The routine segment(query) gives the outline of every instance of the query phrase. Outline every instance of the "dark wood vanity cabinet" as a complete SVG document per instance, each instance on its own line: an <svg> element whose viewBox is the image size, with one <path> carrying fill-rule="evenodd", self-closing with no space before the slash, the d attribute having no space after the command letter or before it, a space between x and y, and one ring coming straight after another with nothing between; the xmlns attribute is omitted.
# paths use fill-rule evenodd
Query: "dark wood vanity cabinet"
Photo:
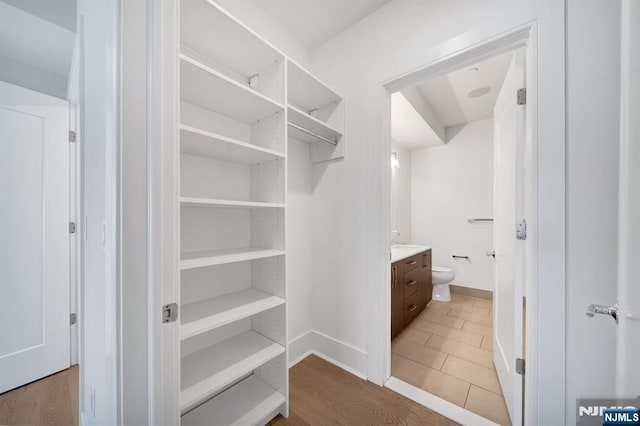
<svg viewBox="0 0 640 426"><path fill-rule="evenodd" d="M391 338L395 337L417 317L431 299L432 289L431 264L431 249L393 263L391 269Z"/></svg>

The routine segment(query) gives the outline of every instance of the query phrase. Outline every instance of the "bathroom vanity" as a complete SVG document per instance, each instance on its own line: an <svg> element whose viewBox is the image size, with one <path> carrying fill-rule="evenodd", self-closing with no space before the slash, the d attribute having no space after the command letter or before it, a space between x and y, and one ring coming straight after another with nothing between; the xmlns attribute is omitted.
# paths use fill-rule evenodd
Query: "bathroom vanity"
<svg viewBox="0 0 640 426"><path fill-rule="evenodd" d="M432 260L430 247L422 246L397 245L392 247L391 264L391 338L395 337L415 319L431 299L432 291Z"/></svg>

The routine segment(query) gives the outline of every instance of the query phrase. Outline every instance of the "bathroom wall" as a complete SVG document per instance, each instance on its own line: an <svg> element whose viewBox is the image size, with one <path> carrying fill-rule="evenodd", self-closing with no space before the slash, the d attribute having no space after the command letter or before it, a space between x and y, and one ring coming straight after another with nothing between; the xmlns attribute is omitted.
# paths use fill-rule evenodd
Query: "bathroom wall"
<svg viewBox="0 0 640 426"><path fill-rule="evenodd" d="M432 246L433 264L453 268L457 276L452 284L493 291L494 286L494 259L485 255L487 251L493 251L493 225L489 223L468 223L467 218L493 218L493 118L470 123L462 128L446 145L413 151L412 155L411 230L411 243ZM470 261L452 259L453 254L470 257Z"/></svg>
<svg viewBox="0 0 640 426"><path fill-rule="evenodd" d="M411 152L396 142L392 140L392 152L396 153L400 164L400 168L392 168L392 208L391 212L392 218L392 237L395 243L410 243L411 239L411 213L412 199L411 195L412 181L412 169Z"/></svg>

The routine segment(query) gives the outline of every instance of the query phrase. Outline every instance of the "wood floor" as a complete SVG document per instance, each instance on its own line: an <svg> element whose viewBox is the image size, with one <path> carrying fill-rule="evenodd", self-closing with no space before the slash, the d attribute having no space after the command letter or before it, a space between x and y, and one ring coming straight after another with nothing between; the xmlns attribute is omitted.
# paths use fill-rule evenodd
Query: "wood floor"
<svg viewBox="0 0 640 426"><path fill-rule="evenodd" d="M68 369L0 395L0 425L66 425L73 426L78 425L78 385L79 381L78 372L78 365Z"/></svg>
<svg viewBox="0 0 640 426"><path fill-rule="evenodd" d="M448 303L432 301L427 307L392 343L392 376L393 376L502 425L511 425L493 361L493 340L492 301L455 293L451 293L452 301Z"/></svg>
<svg viewBox="0 0 640 426"><path fill-rule="evenodd" d="M280 416L273 420L269 425L433 425L456 425L452 421L387 389L363 380L316 356L311 355L290 369L290 417L286 419Z"/></svg>

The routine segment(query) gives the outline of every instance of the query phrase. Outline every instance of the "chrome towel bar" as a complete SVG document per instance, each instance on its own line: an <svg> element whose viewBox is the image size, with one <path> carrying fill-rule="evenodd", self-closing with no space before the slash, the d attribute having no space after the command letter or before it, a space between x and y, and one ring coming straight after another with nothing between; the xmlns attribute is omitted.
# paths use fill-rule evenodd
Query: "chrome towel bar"
<svg viewBox="0 0 640 426"><path fill-rule="evenodd" d="M492 222L495 220L492 218L469 218L466 220L470 223L481 222Z"/></svg>

